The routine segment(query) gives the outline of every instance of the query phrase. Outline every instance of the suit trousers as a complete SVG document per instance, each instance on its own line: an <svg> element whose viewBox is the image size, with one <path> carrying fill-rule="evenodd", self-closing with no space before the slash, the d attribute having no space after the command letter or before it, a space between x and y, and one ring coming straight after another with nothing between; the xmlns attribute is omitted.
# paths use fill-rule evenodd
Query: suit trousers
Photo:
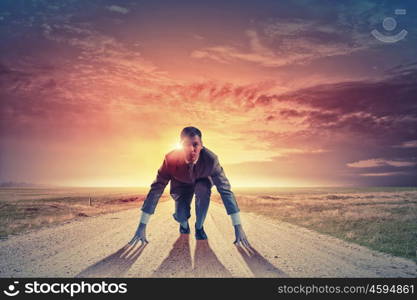
<svg viewBox="0 0 417 300"><path fill-rule="evenodd" d="M210 201L212 182L209 178L199 178L193 183L184 183L171 178L170 196L175 200L175 211L173 214L174 219L179 223L186 222L190 218L191 214L191 204L194 194L195 196L195 204L196 224L203 225L208 209Z"/></svg>

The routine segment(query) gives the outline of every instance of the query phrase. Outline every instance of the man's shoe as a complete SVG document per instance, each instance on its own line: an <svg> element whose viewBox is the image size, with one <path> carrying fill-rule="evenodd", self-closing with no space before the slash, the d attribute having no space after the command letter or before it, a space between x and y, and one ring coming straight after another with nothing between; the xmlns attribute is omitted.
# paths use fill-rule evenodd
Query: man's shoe
<svg viewBox="0 0 417 300"><path fill-rule="evenodd" d="M179 230L181 234L189 234L190 232L190 228L188 224L187 222L187 228L182 227L181 223L180 226Z"/></svg>
<svg viewBox="0 0 417 300"><path fill-rule="evenodd" d="M200 229L195 228L195 236L197 240L206 240L207 238L207 236L204 230L204 227L203 227Z"/></svg>

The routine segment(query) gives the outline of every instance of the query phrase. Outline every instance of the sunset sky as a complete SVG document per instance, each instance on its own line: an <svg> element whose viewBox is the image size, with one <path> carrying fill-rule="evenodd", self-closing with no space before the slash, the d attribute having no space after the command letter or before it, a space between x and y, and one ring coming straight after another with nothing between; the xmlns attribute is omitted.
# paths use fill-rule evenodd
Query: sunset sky
<svg viewBox="0 0 417 300"><path fill-rule="evenodd" d="M0 5L0 181L15 181L74 186L149 186L166 153L176 146L181 128L192 125L201 129L205 146L217 154L233 186L417 186L417 1L410 1L70 1L2 1ZM407 37L395 43L383 43L370 34L373 28L388 36L407 30ZM389 32L381 25L387 16L397 20L397 27ZM396 15L394 9L406 9L406 14Z"/></svg>

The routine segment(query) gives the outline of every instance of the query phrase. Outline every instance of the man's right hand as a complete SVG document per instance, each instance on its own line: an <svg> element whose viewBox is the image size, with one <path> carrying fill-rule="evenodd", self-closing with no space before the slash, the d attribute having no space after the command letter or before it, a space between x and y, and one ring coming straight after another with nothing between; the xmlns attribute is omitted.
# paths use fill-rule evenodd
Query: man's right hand
<svg viewBox="0 0 417 300"><path fill-rule="evenodd" d="M132 239L129 243L131 245L136 245L140 240L143 246L144 243L149 243L147 239L146 238L146 224L140 223Z"/></svg>

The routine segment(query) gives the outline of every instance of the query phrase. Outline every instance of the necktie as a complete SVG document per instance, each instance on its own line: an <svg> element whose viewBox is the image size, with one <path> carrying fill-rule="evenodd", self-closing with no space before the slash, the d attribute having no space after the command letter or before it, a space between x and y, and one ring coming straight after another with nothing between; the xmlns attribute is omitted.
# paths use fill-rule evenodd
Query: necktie
<svg viewBox="0 0 417 300"><path fill-rule="evenodd" d="M189 174L191 179L194 180L194 165L191 161L189 164L188 162L188 168Z"/></svg>

